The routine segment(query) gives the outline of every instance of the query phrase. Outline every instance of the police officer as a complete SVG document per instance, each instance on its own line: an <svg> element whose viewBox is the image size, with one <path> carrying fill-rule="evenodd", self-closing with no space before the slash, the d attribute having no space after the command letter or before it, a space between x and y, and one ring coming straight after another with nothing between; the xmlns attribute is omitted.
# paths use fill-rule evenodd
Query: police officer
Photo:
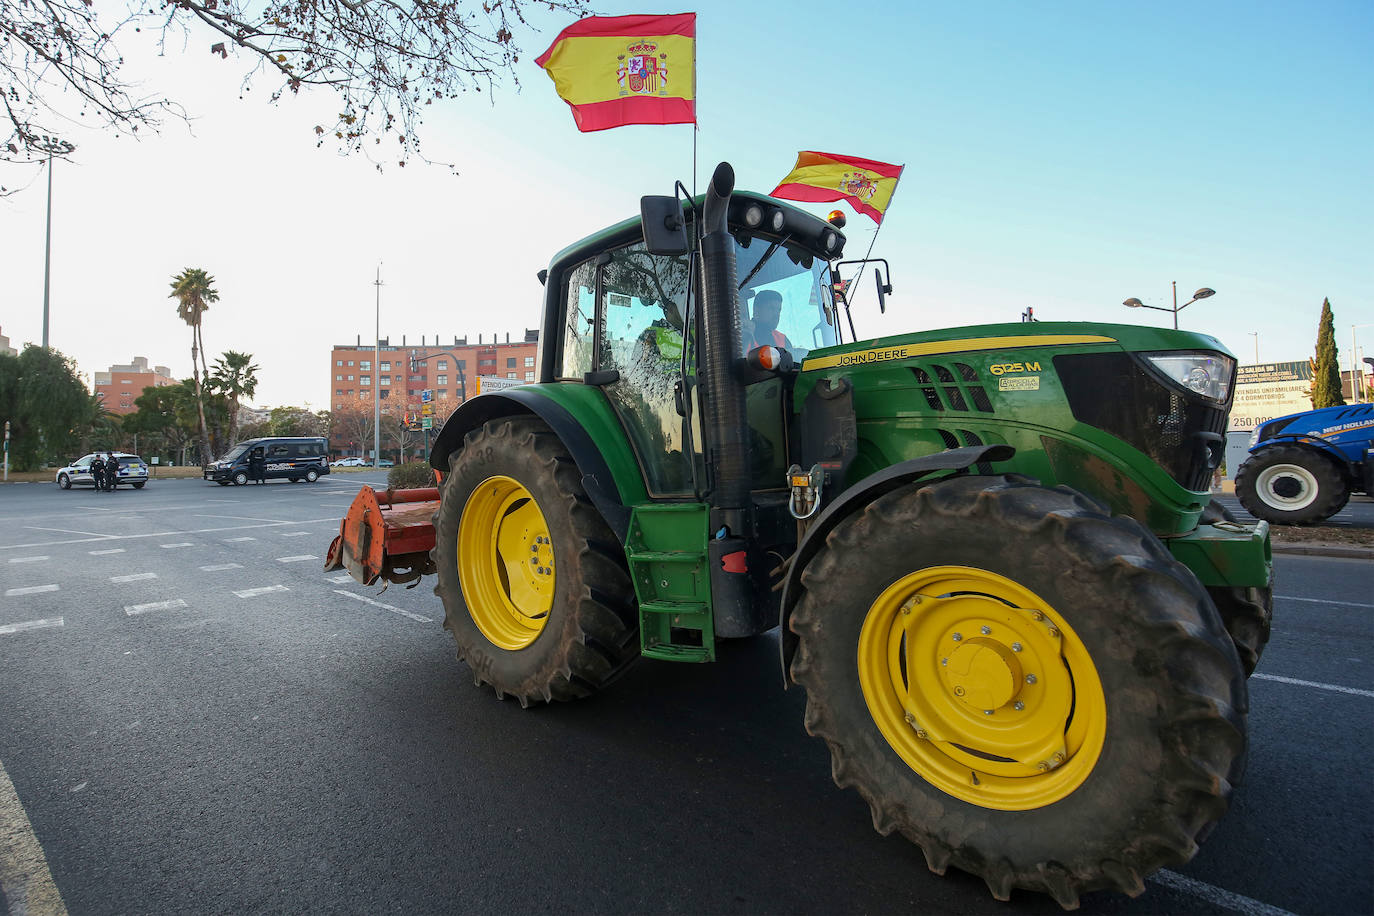
<svg viewBox="0 0 1374 916"><path fill-rule="evenodd" d="M105 461L101 454L102 453L96 452L89 466L89 470L91 474L94 489L98 491L104 489L105 473Z"/></svg>
<svg viewBox="0 0 1374 916"><path fill-rule="evenodd" d="M112 451L107 456L105 470L107 490L111 492L116 491L118 479L119 460Z"/></svg>
<svg viewBox="0 0 1374 916"><path fill-rule="evenodd" d="M250 476L256 483L260 484L265 482L265 461L263 448L260 446L251 450L249 462Z"/></svg>

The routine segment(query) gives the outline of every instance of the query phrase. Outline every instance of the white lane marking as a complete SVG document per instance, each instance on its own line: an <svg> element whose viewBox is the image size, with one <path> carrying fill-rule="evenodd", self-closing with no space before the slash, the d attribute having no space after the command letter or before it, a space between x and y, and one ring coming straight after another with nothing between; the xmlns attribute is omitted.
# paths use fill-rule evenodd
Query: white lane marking
<svg viewBox="0 0 1374 916"><path fill-rule="evenodd" d="M282 585L273 585L271 586L234 591L233 594L241 598L249 598L268 593L290 590Z"/></svg>
<svg viewBox="0 0 1374 916"><path fill-rule="evenodd" d="M108 539L116 536L69 529L38 526L24 526L26 529L48 531L53 531L65 533L77 534L100 539Z"/></svg>
<svg viewBox="0 0 1374 916"><path fill-rule="evenodd" d="M134 516L130 517L120 517L115 520L123 521L143 521L142 517Z"/></svg>
<svg viewBox="0 0 1374 916"><path fill-rule="evenodd" d="M57 583L37 586L12 588L6 590L5 597L13 597L34 594L59 591L61 587Z"/></svg>
<svg viewBox="0 0 1374 916"><path fill-rule="evenodd" d="M292 532L282 532L279 536L286 537L290 537L309 536L312 532L300 531L296 531Z"/></svg>
<svg viewBox="0 0 1374 916"><path fill-rule="evenodd" d="M194 517L204 518L227 519L232 520L255 521L282 524L287 523L282 520L269 518L257 517L251 517L224 515L207 515L199 514Z"/></svg>
<svg viewBox="0 0 1374 916"><path fill-rule="evenodd" d="M296 555L285 557L277 558L277 561L283 563L289 563L313 560L320 559L314 555Z"/></svg>
<svg viewBox="0 0 1374 916"><path fill-rule="evenodd" d="M243 537L238 537L225 539L225 543L231 543L244 542L256 540L256 538L247 536Z"/></svg>
<svg viewBox="0 0 1374 916"><path fill-rule="evenodd" d="M1374 608L1374 604L1368 604L1336 600L1307 598L1292 596L1280 596L1276 595L1274 600L1287 600L1314 603L1331 604L1351 607L1370 608Z"/></svg>
<svg viewBox="0 0 1374 916"><path fill-rule="evenodd" d="M30 549L51 546L57 546L80 543L105 541L116 539L123 541L170 536L183 536L187 534L209 534L229 531L327 523L337 527L339 520L337 516L289 522L277 522L269 524L228 526L186 530L174 530L134 534L106 535L91 535L83 538L21 544L0 545L0 551Z"/></svg>
<svg viewBox="0 0 1374 916"><path fill-rule="evenodd" d="M206 572L223 571L233 569L239 569L243 568L240 564L234 563L227 563L223 564L219 564L203 566L199 567L200 570Z"/></svg>
<svg viewBox="0 0 1374 916"><path fill-rule="evenodd" d="M1232 892L1169 870L1160 870L1146 880L1204 900L1217 906L1250 916L1295 916L1290 911Z"/></svg>
<svg viewBox="0 0 1374 916"><path fill-rule="evenodd" d="M0 763L0 837L6 837L6 854L0 857L0 887L4 888L10 911L14 913L47 914L66 916L67 910L50 872L44 853L4 766Z"/></svg>
<svg viewBox="0 0 1374 916"><path fill-rule="evenodd" d="M180 542L176 543L172 543L159 545L162 549L171 549L189 547L194 546L192 542Z"/></svg>
<svg viewBox="0 0 1374 916"><path fill-rule="evenodd" d="M41 556L20 557L12 558L7 561L11 564L16 564L45 561L51 558L46 555L39 555Z"/></svg>
<svg viewBox="0 0 1374 916"><path fill-rule="evenodd" d="M64 627L64 618L59 617L22 622L0 626L0 635L6 635L34 629ZM0 866L3 866L4 860L0 856Z"/></svg>
<svg viewBox="0 0 1374 916"><path fill-rule="evenodd" d="M132 574L110 577L109 581L113 583L126 583L130 582L157 579L158 575L152 572L146 572L144 573Z"/></svg>
<svg viewBox="0 0 1374 916"><path fill-rule="evenodd" d="M1271 681L1293 685L1310 687L1353 695L1374 698L1374 691L1328 684L1279 676L1256 673L1251 675L1252 678Z"/></svg>
<svg viewBox="0 0 1374 916"><path fill-rule="evenodd" d="M91 555L111 555L125 552L125 548L115 548L110 549L87 551Z"/></svg>
<svg viewBox="0 0 1374 916"><path fill-rule="evenodd" d="M334 590L336 594L342 595L381 609L387 610L418 622L427 623L433 622L430 618L395 607L358 594L342 590Z"/></svg>
<svg viewBox="0 0 1374 916"><path fill-rule="evenodd" d="M184 608L188 606L186 601L182 599L171 600L128 606L123 607L126 615L132 616L146 613L152 611Z"/></svg>
<svg viewBox="0 0 1374 916"><path fill-rule="evenodd" d="M345 573L331 577L327 577L327 581L338 584L343 583L350 583L355 582L350 574Z"/></svg>

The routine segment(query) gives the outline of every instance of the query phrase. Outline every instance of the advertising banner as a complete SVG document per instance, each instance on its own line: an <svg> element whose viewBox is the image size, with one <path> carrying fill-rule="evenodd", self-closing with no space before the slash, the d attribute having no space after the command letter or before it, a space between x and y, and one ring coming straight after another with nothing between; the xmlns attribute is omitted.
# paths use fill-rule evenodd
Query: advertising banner
<svg viewBox="0 0 1374 916"><path fill-rule="evenodd" d="M1249 431L1273 418L1312 409L1310 394L1312 372L1308 361L1294 361L1243 366L1238 367L1237 387L1230 417L1230 431Z"/></svg>

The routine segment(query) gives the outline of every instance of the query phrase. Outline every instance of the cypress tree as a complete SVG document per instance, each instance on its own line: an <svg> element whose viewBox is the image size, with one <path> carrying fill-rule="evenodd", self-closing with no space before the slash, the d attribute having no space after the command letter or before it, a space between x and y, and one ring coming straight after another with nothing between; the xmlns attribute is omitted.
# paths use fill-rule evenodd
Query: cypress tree
<svg viewBox="0 0 1374 916"><path fill-rule="evenodd" d="M1319 326L1311 387L1311 398L1314 409L1344 405L1342 386L1334 328L1334 321L1329 299L1324 299Z"/></svg>

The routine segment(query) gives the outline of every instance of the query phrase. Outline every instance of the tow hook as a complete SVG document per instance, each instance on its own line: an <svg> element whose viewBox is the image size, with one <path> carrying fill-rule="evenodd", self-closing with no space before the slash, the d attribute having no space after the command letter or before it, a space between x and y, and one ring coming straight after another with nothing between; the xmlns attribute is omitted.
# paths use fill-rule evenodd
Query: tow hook
<svg viewBox="0 0 1374 916"><path fill-rule="evenodd" d="M788 482L791 490L788 503L789 512L796 520L805 520L815 515L821 504L821 493L825 480L825 472L818 462L807 472L803 472L799 465L793 464L787 472Z"/></svg>

